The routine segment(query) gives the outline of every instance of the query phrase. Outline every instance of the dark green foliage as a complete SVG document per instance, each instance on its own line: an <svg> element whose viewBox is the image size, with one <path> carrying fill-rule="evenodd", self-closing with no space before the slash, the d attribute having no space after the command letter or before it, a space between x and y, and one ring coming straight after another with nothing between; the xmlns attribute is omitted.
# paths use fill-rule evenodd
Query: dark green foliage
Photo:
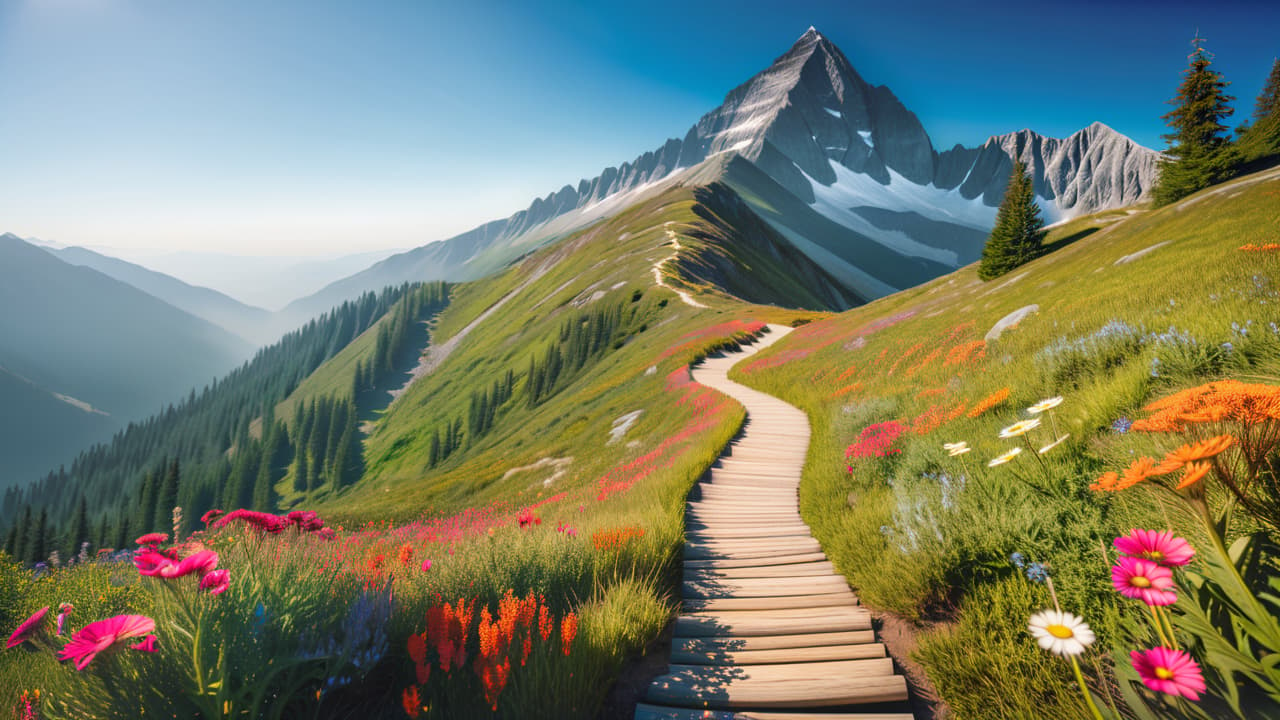
<svg viewBox="0 0 1280 720"><path fill-rule="evenodd" d="M1256 100L1252 126L1242 132L1238 144L1242 160L1249 162L1280 156L1280 60L1275 60L1263 89Z"/></svg>
<svg viewBox="0 0 1280 720"><path fill-rule="evenodd" d="M1033 184L1024 164L1019 160L1015 160L1007 189L998 211L995 225L984 248L978 271L979 278L990 281L1037 257L1043 253L1044 223L1035 200Z"/></svg>
<svg viewBox="0 0 1280 720"><path fill-rule="evenodd" d="M383 354L398 363L399 353L413 351L406 343L411 325L440 310L448 301L449 285L438 283L403 285L364 295L319 317L260 351L241 367L143 422L131 424L110 442L83 451L68 470L60 470L27 487L7 490L0 506L0 530L19 521L19 510L29 503L35 515L47 508L46 518L71 518L81 494L91 509L89 523L101 517L112 519L105 531L117 547L129 547L134 534L170 530L172 508L179 504L187 518L196 518L233 496L245 506L275 505L273 482L281 478L298 450L302 488L331 479L320 475L340 463L337 455L348 424L347 415L338 415L336 428L329 425L333 407L326 408L325 436L316 440L326 453L311 457L309 444L290 443L287 433L256 440L249 433L250 424L262 417L264 434L272 427L271 410L319 367L389 313ZM350 451L359 446L358 433L341 462L349 469L343 483L355 482L361 463ZM380 377L373 365L364 364L361 371L366 386L373 386ZM49 534L60 546L68 527L49 527ZM117 501L128 493L137 499L136 505ZM14 544L25 544L28 533L20 533ZM181 462L181 477L170 475ZM52 544L39 548L45 555Z"/></svg>
<svg viewBox="0 0 1280 720"><path fill-rule="evenodd" d="M67 559L78 553L81 543L91 541L86 499L81 495L77 508L63 542Z"/></svg>
<svg viewBox="0 0 1280 720"><path fill-rule="evenodd" d="M35 563L44 560L47 556L49 548L48 513L47 508L41 508L40 512L35 521L30 524L26 548L26 561Z"/></svg>
<svg viewBox="0 0 1280 720"><path fill-rule="evenodd" d="M1152 195L1156 206L1166 205L1233 176L1239 159L1227 136L1228 128L1224 121L1234 113L1229 104L1236 98L1226 94L1225 89L1230 84L1221 73L1210 69L1212 55L1202 47L1203 39L1197 37L1191 41L1194 49L1177 94L1170 102L1175 108L1162 117L1173 131L1163 137L1171 144L1160 163L1160 173Z"/></svg>

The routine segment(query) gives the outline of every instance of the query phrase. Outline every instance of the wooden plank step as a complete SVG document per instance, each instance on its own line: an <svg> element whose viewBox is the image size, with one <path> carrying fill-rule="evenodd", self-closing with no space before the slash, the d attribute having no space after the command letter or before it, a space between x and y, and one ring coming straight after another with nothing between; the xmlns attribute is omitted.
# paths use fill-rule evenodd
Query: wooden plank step
<svg viewBox="0 0 1280 720"><path fill-rule="evenodd" d="M802 553L812 553L820 550L816 542L806 545L781 545L774 547L763 547L754 549L734 548L726 548L722 546L693 547L686 545L682 556L687 560L758 559L774 558Z"/></svg>
<svg viewBox="0 0 1280 720"><path fill-rule="evenodd" d="M736 650L705 649L701 651L678 650L672 649L670 663L686 665L735 665L800 663L881 658L887 657L886 647L880 643L857 644L761 650Z"/></svg>
<svg viewBox="0 0 1280 720"><path fill-rule="evenodd" d="M871 629L871 617L869 612L863 608L850 606L846 608L815 608L755 611L732 611L698 612L682 615L676 618L674 636L681 637L786 635L807 632L836 632Z"/></svg>
<svg viewBox="0 0 1280 720"><path fill-rule="evenodd" d="M740 611L782 609L793 609L823 607L847 607L851 605L858 605L858 598L850 592L818 595L795 595L776 597L754 598L712 598L704 599L684 598L681 603L682 611L686 613L701 612Z"/></svg>
<svg viewBox="0 0 1280 720"><path fill-rule="evenodd" d="M769 578L689 580L682 582L682 596L690 598L779 597L795 595L798 583L811 594L826 594L837 593L852 597L852 593L843 577L831 575L828 576L806 577L799 581L793 578Z"/></svg>
<svg viewBox="0 0 1280 720"><path fill-rule="evenodd" d="M915 720L911 713L830 713L762 712L746 710L740 711L719 711L690 708L677 708L644 703L639 703L636 708L634 720Z"/></svg>
<svg viewBox="0 0 1280 720"><path fill-rule="evenodd" d="M811 537L811 532L808 526L802 525L784 527L761 523L754 526L722 527L714 525L708 528L692 529L686 529L686 539L690 541L709 541L739 539Z"/></svg>
<svg viewBox="0 0 1280 720"><path fill-rule="evenodd" d="M677 638L672 640L672 649L687 652L722 652L768 650L772 649L833 646L872 643L876 642L873 631L869 630L821 633L806 633L787 635L728 637L729 636L686 638Z"/></svg>
<svg viewBox="0 0 1280 720"><path fill-rule="evenodd" d="M684 665L672 665L668 674L655 679L649 687L645 700L654 703L716 709L778 709L832 707L905 701L908 697L905 678L893 674L893 661L888 658L813 663L724 667Z"/></svg>
<svg viewBox="0 0 1280 720"><path fill-rule="evenodd" d="M691 540L686 543L687 548L737 549L748 550L775 548L786 546L803 546L818 549L817 539L798 537L764 538L749 538L718 540Z"/></svg>
<svg viewBox="0 0 1280 720"><path fill-rule="evenodd" d="M784 565L749 566L726 568L685 568L684 575L686 579L703 578L764 578L817 576L836 575L833 564L829 561L817 561L805 563L796 563Z"/></svg>
<svg viewBox="0 0 1280 720"><path fill-rule="evenodd" d="M762 558L713 559L693 560L686 560L683 565L687 569L723 569L743 567L755 567L774 566L813 562L826 560L825 554L821 552L815 552Z"/></svg>

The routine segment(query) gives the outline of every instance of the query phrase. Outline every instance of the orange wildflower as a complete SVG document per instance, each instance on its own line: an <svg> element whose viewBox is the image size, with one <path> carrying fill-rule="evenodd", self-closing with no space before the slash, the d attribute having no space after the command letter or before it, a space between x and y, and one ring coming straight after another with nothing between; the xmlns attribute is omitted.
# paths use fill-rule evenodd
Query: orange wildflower
<svg viewBox="0 0 1280 720"><path fill-rule="evenodd" d="M1144 456L1137 459L1126 468L1121 475L1114 489L1121 490L1136 485L1155 475L1156 465L1154 458Z"/></svg>
<svg viewBox="0 0 1280 720"><path fill-rule="evenodd" d="M544 605L539 609L538 624L539 633L543 642L547 641L555 629L555 623L547 607Z"/></svg>
<svg viewBox="0 0 1280 720"><path fill-rule="evenodd" d="M849 393L858 391L862 389L863 385L864 384L855 382L855 383L842 387L833 393L832 397L839 397Z"/></svg>
<svg viewBox="0 0 1280 720"><path fill-rule="evenodd" d="M1168 463L1174 466L1166 472L1170 472L1188 464L1213 457L1220 454L1235 444L1235 439L1229 435L1221 435L1193 444L1186 444L1168 454L1163 464Z"/></svg>
<svg viewBox="0 0 1280 720"><path fill-rule="evenodd" d="M1194 484L1204 477L1211 468L1212 464L1206 461L1202 461L1187 464L1181 481L1176 487L1176 489L1183 489Z"/></svg>
<svg viewBox="0 0 1280 720"><path fill-rule="evenodd" d="M1100 491L1111 491L1116 489L1116 485L1120 478L1119 474L1113 471L1110 471L1105 473L1089 486L1091 490Z"/></svg>
<svg viewBox="0 0 1280 720"><path fill-rule="evenodd" d="M571 646L576 636L578 628L578 620L577 615L571 612L563 618L561 625L561 642L564 655L568 656L571 651Z"/></svg>
<svg viewBox="0 0 1280 720"><path fill-rule="evenodd" d="M403 691L402 698L402 702L403 708L408 716L415 719L419 717L422 709L422 704L417 686L410 686Z"/></svg>
<svg viewBox="0 0 1280 720"><path fill-rule="evenodd" d="M977 403L968 411L967 415L971 418L976 418L1008 399L1010 392L1009 387L1005 387L998 390Z"/></svg>

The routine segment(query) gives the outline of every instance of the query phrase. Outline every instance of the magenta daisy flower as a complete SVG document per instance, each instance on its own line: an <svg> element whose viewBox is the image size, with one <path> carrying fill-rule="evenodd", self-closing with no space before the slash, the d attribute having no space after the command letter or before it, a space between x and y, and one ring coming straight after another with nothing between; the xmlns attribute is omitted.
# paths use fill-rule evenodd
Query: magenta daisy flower
<svg viewBox="0 0 1280 720"><path fill-rule="evenodd" d="M119 641L151 634L155 628L154 619L140 615L120 615L89 624L80 630L62 650L58 656L59 661L73 660L77 670L82 670L100 653L109 649Z"/></svg>
<svg viewBox="0 0 1280 720"><path fill-rule="evenodd" d="M192 573L198 573L202 578L216 567L220 559L216 552L209 550L201 550L183 559L179 563L169 565L160 569L158 574L162 577L169 578L183 577Z"/></svg>
<svg viewBox="0 0 1280 720"><path fill-rule="evenodd" d="M168 535L164 533L155 532L151 533L145 534L135 540L136 544L148 546L155 545L166 542L168 538Z"/></svg>
<svg viewBox="0 0 1280 720"><path fill-rule="evenodd" d="M43 628L44 621L46 616L50 611L50 607L46 606L33 614L19 625L9 638L6 645L6 649L10 649L19 645L31 638Z"/></svg>
<svg viewBox="0 0 1280 720"><path fill-rule="evenodd" d="M1176 600L1171 570L1152 561L1123 555L1112 569L1112 579L1115 589L1127 598L1140 600L1151 606L1172 605Z"/></svg>
<svg viewBox="0 0 1280 720"><path fill-rule="evenodd" d="M173 560L164 554L149 549L138 552L134 557L133 561L140 574L146 576L158 576L175 566Z"/></svg>
<svg viewBox="0 0 1280 720"><path fill-rule="evenodd" d="M1175 537L1171 531L1162 531L1133 529L1128 536L1118 537L1114 540L1115 547L1122 553L1129 556L1145 559L1167 567L1187 565L1195 555L1195 551L1186 540L1180 537Z"/></svg>
<svg viewBox="0 0 1280 720"><path fill-rule="evenodd" d="M1132 664L1147 687L1154 691L1181 696L1193 701L1198 701L1201 693L1207 689L1200 667L1190 655L1183 651L1158 647L1147 651L1131 651Z"/></svg>
<svg viewBox="0 0 1280 720"><path fill-rule="evenodd" d="M206 590L212 595L217 595L226 591L229 586L229 571L226 569L220 569L209 572L202 577L199 586L201 590Z"/></svg>

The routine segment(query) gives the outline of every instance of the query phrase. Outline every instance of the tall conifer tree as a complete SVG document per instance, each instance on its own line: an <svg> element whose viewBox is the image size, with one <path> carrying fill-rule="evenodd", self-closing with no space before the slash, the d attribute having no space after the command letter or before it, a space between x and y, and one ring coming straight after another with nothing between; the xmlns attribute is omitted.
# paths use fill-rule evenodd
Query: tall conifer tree
<svg viewBox="0 0 1280 720"><path fill-rule="evenodd" d="M1238 162L1227 135L1228 128L1224 121L1235 112L1228 104L1236 99L1224 92L1229 84L1219 72L1211 69L1212 54L1203 48L1204 39L1198 36L1192 39L1193 50L1176 97L1169 101L1175 108L1162 117L1173 131L1163 136L1170 144L1159 166L1159 175L1152 197L1157 206L1169 204L1211 185L1229 178Z"/></svg>
<svg viewBox="0 0 1280 720"><path fill-rule="evenodd" d="M1044 223L1035 200L1034 186L1025 166L1020 160L1015 160L1006 191L997 213L996 223L985 245L978 271L979 278L989 280L1004 274L1042 254L1043 229Z"/></svg>

